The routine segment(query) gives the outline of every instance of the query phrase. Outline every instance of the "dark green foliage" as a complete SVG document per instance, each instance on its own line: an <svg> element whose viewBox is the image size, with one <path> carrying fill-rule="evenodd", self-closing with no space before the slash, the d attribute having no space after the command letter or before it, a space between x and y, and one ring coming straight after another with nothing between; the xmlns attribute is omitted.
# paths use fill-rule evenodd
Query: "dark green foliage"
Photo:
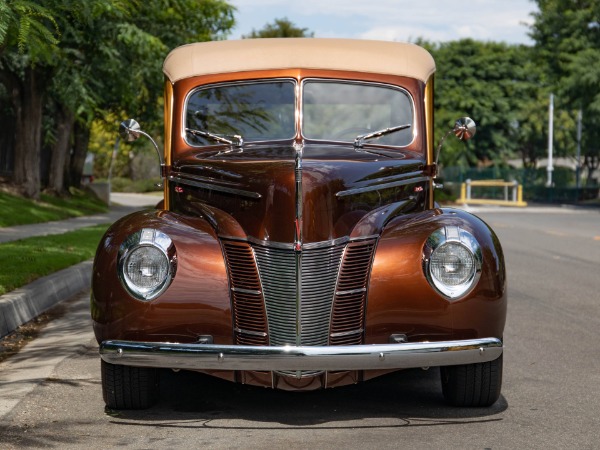
<svg viewBox="0 0 600 450"><path fill-rule="evenodd" d="M314 32L309 32L307 28L299 28L287 18L283 18L281 19L275 19L273 23L268 23L261 29L257 31L253 29L249 35L242 36L243 39L266 38L291 38L314 37Z"/></svg>
<svg viewBox="0 0 600 450"><path fill-rule="evenodd" d="M40 183L39 176L42 144L52 156L49 185L55 190L62 190L62 172L65 158L69 169L66 185L79 185L92 121L114 113L110 117L119 119L132 115L138 117L148 129L160 123L163 79L161 65L169 50L185 43L224 38L234 23L232 6L223 0L16 0L0 3L0 81L13 96L0 101L11 101L15 122L15 163L13 181L22 186L25 194L34 198L39 198Z"/></svg>
<svg viewBox="0 0 600 450"><path fill-rule="evenodd" d="M600 63L600 0L536 0L539 10L534 16L535 21L531 29L531 35L536 43L535 47L549 69L548 73L556 93L571 110L582 109L583 115L582 154L584 167L588 170L588 183L591 179L591 173L600 166Z"/></svg>
<svg viewBox="0 0 600 450"><path fill-rule="evenodd" d="M474 118L478 126L476 138L466 144L450 138L445 144L440 157L441 165L464 167L479 165L505 165L509 159L522 159L526 165L535 165L536 160L544 156L547 140L548 102L550 90L546 73L533 48L525 46L490 42L484 43L468 39L439 44L420 43L430 50L436 60L436 143L453 125L455 120L464 115ZM554 130L558 155L574 151L573 137L574 123L568 114L557 108L558 124L565 129Z"/></svg>

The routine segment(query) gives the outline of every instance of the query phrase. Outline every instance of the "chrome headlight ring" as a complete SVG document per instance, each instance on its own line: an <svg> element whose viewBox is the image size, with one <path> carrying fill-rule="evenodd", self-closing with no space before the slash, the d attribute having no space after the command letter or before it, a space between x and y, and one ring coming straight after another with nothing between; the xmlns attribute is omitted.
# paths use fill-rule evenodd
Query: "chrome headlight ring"
<svg viewBox="0 0 600 450"><path fill-rule="evenodd" d="M144 301L149 301L157 297L164 292L171 283L175 275L176 269L176 256L175 247L169 236L159 230L148 228L144 228L130 235L120 246L118 254L118 276L123 286L134 298Z"/></svg>
<svg viewBox="0 0 600 450"><path fill-rule="evenodd" d="M475 287L481 275L482 261L482 252L479 244L473 235L457 226L446 226L433 232L426 241L423 251L423 270L428 281L438 292L450 299L457 299L466 295Z"/></svg>

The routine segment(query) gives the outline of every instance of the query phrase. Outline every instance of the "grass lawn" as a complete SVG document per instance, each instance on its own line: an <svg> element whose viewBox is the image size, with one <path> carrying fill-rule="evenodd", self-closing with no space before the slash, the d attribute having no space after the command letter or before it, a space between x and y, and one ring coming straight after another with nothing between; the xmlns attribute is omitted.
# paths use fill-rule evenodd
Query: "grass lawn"
<svg viewBox="0 0 600 450"><path fill-rule="evenodd" d="M4 227L44 222L65 219L69 218L106 212L108 207L94 196L79 190L73 190L70 197L66 198L60 198L42 194L40 201L35 201L5 193L0 191L0 227Z"/></svg>
<svg viewBox="0 0 600 450"><path fill-rule="evenodd" d="M109 223L85 228L59 235L36 237L0 244L0 295L15 289L31 282L38 278L68 267L93 257L101 237L109 226Z"/></svg>

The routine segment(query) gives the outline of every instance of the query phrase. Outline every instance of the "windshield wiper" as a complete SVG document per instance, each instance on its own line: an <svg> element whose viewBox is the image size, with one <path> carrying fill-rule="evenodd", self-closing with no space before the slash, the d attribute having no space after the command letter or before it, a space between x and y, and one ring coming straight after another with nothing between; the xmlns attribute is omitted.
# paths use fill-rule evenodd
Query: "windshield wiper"
<svg viewBox="0 0 600 450"><path fill-rule="evenodd" d="M354 141L354 148L362 148L365 141L380 137L386 135L402 130L406 129L411 127L411 124L405 124L380 130L372 132L367 134L363 134L356 137Z"/></svg>
<svg viewBox="0 0 600 450"><path fill-rule="evenodd" d="M241 135L235 135L224 137L207 131L191 129L192 128L185 128L186 131L194 135L199 136L210 139L217 142L227 144L233 146L242 147L243 143L243 139ZM232 139L227 139L230 137Z"/></svg>

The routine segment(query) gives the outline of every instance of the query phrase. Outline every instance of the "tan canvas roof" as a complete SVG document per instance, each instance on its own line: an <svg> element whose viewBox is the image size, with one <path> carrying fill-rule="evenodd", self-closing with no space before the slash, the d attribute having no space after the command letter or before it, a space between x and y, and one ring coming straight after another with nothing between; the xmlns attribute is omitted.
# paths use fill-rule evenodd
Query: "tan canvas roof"
<svg viewBox="0 0 600 450"><path fill-rule="evenodd" d="M195 76L246 71L297 68L354 71L396 75L411 77L426 82L435 70L435 64L430 54L421 47L411 44L395 42L341 39L301 38L286 39L254 39L208 42L185 45L171 51L164 62L163 71L172 82Z"/></svg>

